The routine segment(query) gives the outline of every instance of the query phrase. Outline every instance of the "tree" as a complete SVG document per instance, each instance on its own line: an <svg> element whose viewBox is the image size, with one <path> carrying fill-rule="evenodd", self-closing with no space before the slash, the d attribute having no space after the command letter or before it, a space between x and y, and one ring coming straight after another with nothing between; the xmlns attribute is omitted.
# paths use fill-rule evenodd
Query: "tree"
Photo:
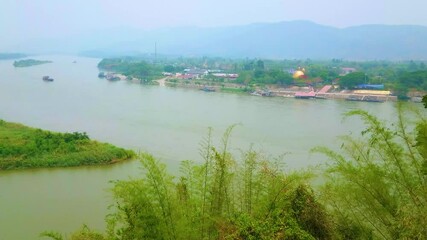
<svg viewBox="0 0 427 240"><path fill-rule="evenodd" d="M405 72L401 73L399 77L399 84L407 89L410 88L414 88L419 90L423 90L427 91L427 70L423 70L425 71Z"/></svg>
<svg viewBox="0 0 427 240"><path fill-rule="evenodd" d="M264 62L265 61L259 60L257 62L257 69L262 70L264 70L265 66L264 67Z"/></svg>
<svg viewBox="0 0 427 240"><path fill-rule="evenodd" d="M171 65L167 65L165 66L164 67L164 71L166 72L170 72L170 73L175 71L175 67Z"/></svg>
<svg viewBox="0 0 427 240"><path fill-rule="evenodd" d="M248 62L244 63L243 69L246 70L253 70L254 69L254 65L253 61Z"/></svg>
<svg viewBox="0 0 427 240"><path fill-rule="evenodd" d="M408 99L407 94L410 89L414 89L427 91L427 72L425 69L424 71L406 72L405 71L400 73L398 77L398 81L397 82L394 89L400 99Z"/></svg>
<svg viewBox="0 0 427 240"><path fill-rule="evenodd" d="M424 97L423 95L422 101L426 109L427 107L427 95L425 95Z"/></svg>
<svg viewBox="0 0 427 240"><path fill-rule="evenodd" d="M339 81L340 87L343 88L353 88L357 85L362 84L367 82L367 75L363 72L353 72L341 77L341 79Z"/></svg>
<svg viewBox="0 0 427 240"><path fill-rule="evenodd" d="M408 70L411 71L417 71L418 69L418 65L412 60L411 60L408 65Z"/></svg>
<svg viewBox="0 0 427 240"><path fill-rule="evenodd" d="M271 75L273 75L274 82L273 83L284 85L291 85L293 83L293 79L291 75L282 71L278 70L277 71L273 71L272 70Z"/></svg>

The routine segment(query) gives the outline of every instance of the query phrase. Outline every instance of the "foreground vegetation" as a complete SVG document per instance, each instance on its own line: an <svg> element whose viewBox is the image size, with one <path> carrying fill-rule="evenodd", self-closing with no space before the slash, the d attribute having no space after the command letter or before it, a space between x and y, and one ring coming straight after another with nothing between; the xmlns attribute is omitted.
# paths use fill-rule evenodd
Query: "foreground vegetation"
<svg viewBox="0 0 427 240"><path fill-rule="evenodd" d="M349 136L343 137L342 153L323 148L313 150L326 154L331 160L328 165L320 169L320 173L324 174L322 184L313 185L313 171L286 172L280 159L269 159L251 150L243 153L239 160L228 151L228 141L232 128L227 129L219 148L213 145L209 134L202 147L203 164L196 164L190 161L181 162L181 174L177 177L167 173L166 166L147 153L139 156L144 170L141 178L115 182L112 190L114 197L114 212L107 216L108 230L103 234L92 231L86 226L71 235L70 239L264 239L427 239L427 169L427 120L420 114L415 126L403 118L407 113L400 109L393 129L373 116L363 111L351 111L347 116L360 116L368 127L356 138ZM59 233L45 232L42 236L49 236L55 239L64 239Z"/></svg>
<svg viewBox="0 0 427 240"><path fill-rule="evenodd" d="M52 63L52 61L40 60L29 59L25 59L25 60L14 61L13 66L16 67L29 67L31 66L44 64L48 63Z"/></svg>
<svg viewBox="0 0 427 240"><path fill-rule="evenodd" d="M131 158L135 154L131 151L122 149L109 144L97 142L89 139L86 133L56 133L27 127L20 124L11 123L0 120L0 170L48 167L64 167L88 165L96 165L107 164Z"/></svg>
<svg viewBox="0 0 427 240"><path fill-rule="evenodd" d="M362 239L427 239L427 218L427 161L427 120L421 117L412 132L408 122L404 118L404 112L399 110L394 130L389 128L373 116L361 111L350 112L348 116L357 115L361 117L368 127L366 130L362 131L363 139L357 139L347 136L343 138L342 155L326 149L316 149L330 156L332 162L327 169L326 174L328 180L321 190L325 205L331 209L331 213L336 219L338 230L345 230L344 239L352 239L355 234Z"/></svg>

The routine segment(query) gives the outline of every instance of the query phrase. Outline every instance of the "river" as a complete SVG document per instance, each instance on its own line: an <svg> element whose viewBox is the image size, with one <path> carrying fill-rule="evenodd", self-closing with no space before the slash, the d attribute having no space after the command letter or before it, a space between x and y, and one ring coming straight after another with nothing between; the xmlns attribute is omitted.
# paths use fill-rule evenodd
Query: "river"
<svg viewBox="0 0 427 240"><path fill-rule="evenodd" d="M384 119L392 119L395 114L395 103L369 103L332 100L302 100L287 98L268 98L246 95L222 93L207 93L202 91L155 86L146 86L123 81L113 82L97 78L98 70L96 66L100 59L65 56L41 56L34 59L52 60L52 63L24 68L14 68L11 61L0 61L0 119L49 130L65 132L87 132L91 138L138 151L147 151L165 162L172 171L176 172L180 161L188 159L199 161L199 143L207 136L208 126L213 128L214 140L217 144L224 130L232 124L238 124L232 134L230 143L234 152L247 149L252 145L254 149L276 156L287 153L285 161L289 169L296 169L323 163L324 157L308 154L311 148L321 145L336 149L340 144L336 136L352 133L359 133L362 129L362 123L354 118L343 122L342 114L353 109L364 109ZM108 189L112 186L108 181L138 176L139 166L137 159L111 166L70 168L64 169L43 169L0 172L0 239L37 239L40 232L50 230L68 233L79 228L83 223L99 231L105 228L104 217L108 212L107 207L112 202ZM54 82L41 81L44 74L55 78Z"/></svg>

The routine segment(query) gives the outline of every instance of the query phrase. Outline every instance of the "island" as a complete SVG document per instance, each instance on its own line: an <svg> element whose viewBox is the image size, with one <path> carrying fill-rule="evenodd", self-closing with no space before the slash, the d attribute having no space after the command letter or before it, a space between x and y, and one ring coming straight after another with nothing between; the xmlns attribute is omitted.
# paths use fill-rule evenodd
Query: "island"
<svg viewBox="0 0 427 240"><path fill-rule="evenodd" d="M28 127L20 124L7 122L0 119L0 171L5 170L35 168L65 167L95 165L103 165L115 163L135 157L135 152L117 147L107 143L101 143L90 139L86 133L75 132L71 133L59 133Z"/></svg>
<svg viewBox="0 0 427 240"><path fill-rule="evenodd" d="M13 66L16 67L28 67L38 65L49 63L52 63L52 61L43 60L27 59L23 59L25 60L14 61Z"/></svg>

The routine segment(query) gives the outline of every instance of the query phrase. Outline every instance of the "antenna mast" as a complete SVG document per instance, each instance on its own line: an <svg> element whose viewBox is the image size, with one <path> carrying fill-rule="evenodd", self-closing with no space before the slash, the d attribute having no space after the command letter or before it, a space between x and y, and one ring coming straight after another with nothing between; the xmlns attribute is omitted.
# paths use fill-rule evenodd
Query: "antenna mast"
<svg viewBox="0 0 427 240"><path fill-rule="evenodd" d="M155 54L154 63L157 63L157 42L155 42Z"/></svg>

